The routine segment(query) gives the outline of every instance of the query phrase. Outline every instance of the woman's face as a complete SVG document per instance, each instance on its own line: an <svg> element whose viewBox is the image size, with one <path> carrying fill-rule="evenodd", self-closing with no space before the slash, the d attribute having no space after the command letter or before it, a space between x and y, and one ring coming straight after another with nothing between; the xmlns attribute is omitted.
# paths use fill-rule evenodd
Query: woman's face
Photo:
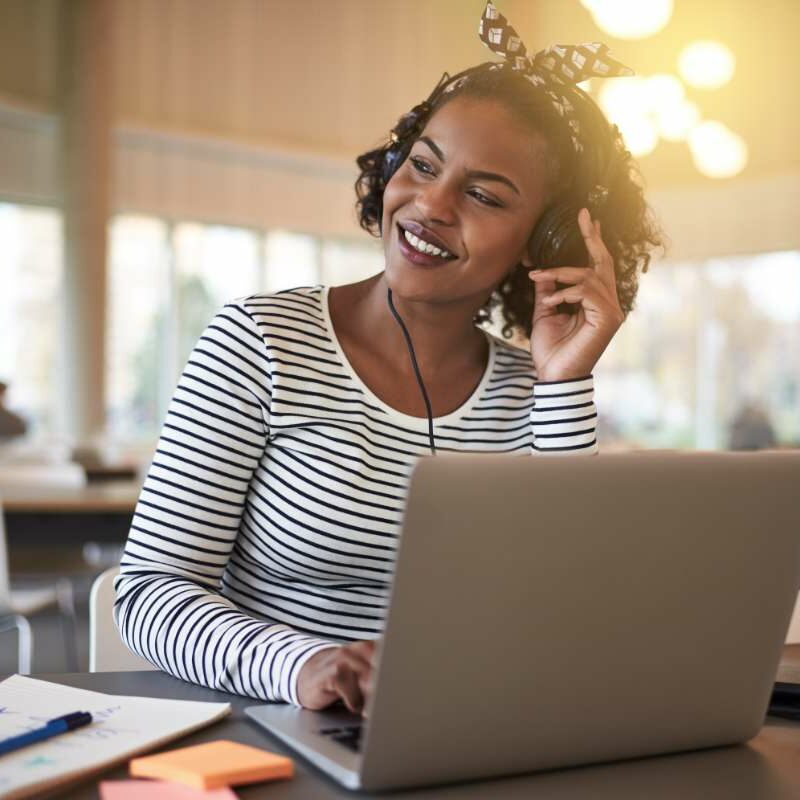
<svg viewBox="0 0 800 800"><path fill-rule="evenodd" d="M511 113L496 101L462 97L450 101L433 115L406 159L385 187L382 223L387 283L397 295L407 299L433 302L472 301L478 309L516 264L527 262L526 243L546 203L546 144L540 135L526 131ZM420 253L431 245L439 251Z"/></svg>

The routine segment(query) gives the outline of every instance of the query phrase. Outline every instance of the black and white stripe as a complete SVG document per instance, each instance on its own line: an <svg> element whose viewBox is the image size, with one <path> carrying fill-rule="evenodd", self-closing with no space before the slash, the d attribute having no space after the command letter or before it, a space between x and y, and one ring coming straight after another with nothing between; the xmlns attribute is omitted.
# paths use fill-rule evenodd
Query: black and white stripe
<svg viewBox="0 0 800 800"><path fill-rule="evenodd" d="M427 420L399 413L379 400L352 370L333 332L327 307L327 289L316 287L251 297L227 305L212 321L193 350L174 395L136 511L117 582L117 622L127 646L162 669L185 680L259 698L297 703L296 677L305 660L319 650L341 641L376 638L382 630L399 528L410 472L417 457L428 452ZM530 355L489 336L490 362L482 381L461 409L433 421L437 447L444 451L492 451L518 454L596 452L592 379L535 384Z"/></svg>

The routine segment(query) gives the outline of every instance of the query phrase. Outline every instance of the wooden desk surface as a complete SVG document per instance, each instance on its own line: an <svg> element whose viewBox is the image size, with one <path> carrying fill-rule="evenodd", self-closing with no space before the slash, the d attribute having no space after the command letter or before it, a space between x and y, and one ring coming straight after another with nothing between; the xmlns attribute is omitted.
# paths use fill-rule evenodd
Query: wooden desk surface
<svg viewBox="0 0 800 800"><path fill-rule="evenodd" d="M770 717L757 737L745 745L487 781L479 781L461 785L392 793L391 798L408 797L417 800L485 800L489 799L594 800L771 800L800 799L800 724ZM352 794L294 754L244 716L243 709L255 701L197 687L157 672L131 672L34 676L77 687L113 693L198 700L232 702L233 715L211 726L175 742L174 747L227 738L289 755L295 760L296 774L292 780L235 788L240 800L313 800L349 797L388 797L384 795ZM71 800L94 800L99 797L96 778L60 793ZM101 774L102 779L119 780L127 777L124 765ZM800 665L800 645L787 648L788 659Z"/></svg>
<svg viewBox="0 0 800 800"><path fill-rule="evenodd" d="M142 485L137 481L114 481L106 483L90 484L84 487L71 489L59 488L9 488L2 492L2 508L10 513L133 513Z"/></svg>

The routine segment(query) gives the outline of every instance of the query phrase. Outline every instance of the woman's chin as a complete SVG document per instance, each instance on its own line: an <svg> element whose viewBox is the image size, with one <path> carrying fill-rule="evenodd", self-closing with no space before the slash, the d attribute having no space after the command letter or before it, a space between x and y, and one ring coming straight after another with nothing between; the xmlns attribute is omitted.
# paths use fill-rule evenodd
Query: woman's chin
<svg viewBox="0 0 800 800"><path fill-rule="evenodd" d="M402 263L402 257L395 260L389 260L384 271L385 282L395 295L410 301L440 301L448 299L451 293L439 276L420 270L409 264Z"/></svg>

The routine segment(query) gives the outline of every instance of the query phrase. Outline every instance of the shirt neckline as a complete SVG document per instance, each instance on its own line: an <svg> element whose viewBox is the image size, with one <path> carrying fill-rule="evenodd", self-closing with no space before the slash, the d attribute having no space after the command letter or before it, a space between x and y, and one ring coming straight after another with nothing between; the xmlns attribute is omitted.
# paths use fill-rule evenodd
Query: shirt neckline
<svg viewBox="0 0 800 800"><path fill-rule="evenodd" d="M390 406L381 399L363 382L345 354L333 327L329 309L329 286L322 286L321 307L324 324L337 355L349 377L362 391L369 402L381 408L390 417L406 425L427 429L428 417L418 417L404 413ZM494 370L496 351L496 345L493 337L483 330L479 329L487 339L489 347L489 353L484 374L476 387L463 404L448 414L433 418L433 424L440 425L456 422L474 406L483 393Z"/></svg>

